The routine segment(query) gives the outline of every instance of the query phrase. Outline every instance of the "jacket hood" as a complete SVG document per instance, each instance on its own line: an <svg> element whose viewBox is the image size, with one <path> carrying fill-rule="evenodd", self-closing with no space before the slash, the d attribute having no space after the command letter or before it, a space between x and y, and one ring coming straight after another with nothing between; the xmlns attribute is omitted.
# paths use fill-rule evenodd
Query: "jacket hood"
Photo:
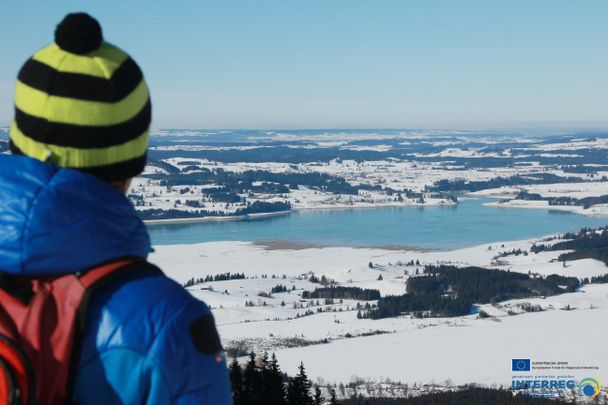
<svg viewBox="0 0 608 405"><path fill-rule="evenodd" d="M14 275L37 276L57 275L78 272L120 257L133 256L145 258L151 250L150 241L146 228L127 198L109 184L93 176L76 170L61 168L24 156L0 155L0 270Z"/></svg>

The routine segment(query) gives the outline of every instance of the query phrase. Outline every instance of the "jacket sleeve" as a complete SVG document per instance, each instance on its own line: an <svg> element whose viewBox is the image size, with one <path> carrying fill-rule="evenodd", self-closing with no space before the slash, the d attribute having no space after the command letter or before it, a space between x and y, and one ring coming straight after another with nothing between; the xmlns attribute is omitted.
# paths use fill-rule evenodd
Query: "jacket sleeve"
<svg viewBox="0 0 608 405"><path fill-rule="evenodd" d="M154 393L166 391L163 387L156 388L155 384L166 384L171 398L171 403L183 405L196 404L232 405L232 398L225 356L211 311L203 302L193 301L172 318L159 332L153 345L148 352L148 355L162 372L162 377L151 379L150 396L148 404L162 403L154 400Z"/></svg>
<svg viewBox="0 0 608 405"><path fill-rule="evenodd" d="M181 307L177 311L163 314L164 322L158 326L157 330L143 333L156 335L147 347L136 348L132 345L116 344L108 345L92 359L81 366L78 373L73 395L74 402L80 404L135 404L158 405L163 404L196 405L232 405L231 391L224 354L211 312L204 303L191 299L188 304ZM129 329L147 327L140 324L127 323ZM144 322L145 326L156 324Z"/></svg>

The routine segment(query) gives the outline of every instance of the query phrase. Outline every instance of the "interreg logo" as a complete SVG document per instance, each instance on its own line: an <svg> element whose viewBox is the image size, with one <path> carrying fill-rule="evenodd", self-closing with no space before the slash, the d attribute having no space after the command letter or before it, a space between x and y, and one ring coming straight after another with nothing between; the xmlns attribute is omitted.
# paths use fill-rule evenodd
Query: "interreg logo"
<svg viewBox="0 0 608 405"><path fill-rule="evenodd" d="M512 371L520 372L527 371L531 371L531 360L529 359L512 359Z"/></svg>
<svg viewBox="0 0 608 405"><path fill-rule="evenodd" d="M566 389L572 389L576 388L576 383L574 380L556 379L536 379L520 380L514 379L512 382L512 390L522 390L534 392L539 392L547 394L552 392L556 393Z"/></svg>
<svg viewBox="0 0 608 405"><path fill-rule="evenodd" d="M596 378L585 378L579 382L578 389L579 395L583 396L592 397L596 397L600 393L601 385L600 381Z"/></svg>

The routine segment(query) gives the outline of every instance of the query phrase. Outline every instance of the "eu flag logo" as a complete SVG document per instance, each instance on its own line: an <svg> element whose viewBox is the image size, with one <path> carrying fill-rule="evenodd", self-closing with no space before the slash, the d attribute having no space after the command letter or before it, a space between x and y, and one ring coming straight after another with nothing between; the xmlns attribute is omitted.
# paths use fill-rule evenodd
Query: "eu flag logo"
<svg viewBox="0 0 608 405"><path fill-rule="evenodd" d="M531 360L529 359L512 359L512 371L518 371L516 372L525 371L531 371Z"/></svg>

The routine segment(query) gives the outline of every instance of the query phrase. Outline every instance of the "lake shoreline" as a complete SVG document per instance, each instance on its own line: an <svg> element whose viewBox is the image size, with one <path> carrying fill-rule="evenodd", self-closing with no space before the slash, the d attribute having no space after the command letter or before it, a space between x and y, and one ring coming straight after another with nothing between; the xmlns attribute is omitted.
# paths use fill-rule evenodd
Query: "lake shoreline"
<svg viewBox="0 0 608 405"><path fill-rule="evenodd" d="M143 224L152 226L159 225L184 224L190 224L210 222L237 221L242 221L260 219L287 215L297 212L346 210L376 209L383 208L414 208L437 207L458 207L457 203L439 203L435 204L412 204L408 205L388 204L377 204L353 206L344 205L323 207L316 206L295 208L287 211L272 212L230 216L209 216L185 218L174 218L147 220L143 220ZM591 209L585 210L581 207L575 206L561 206L539 205L520 203L513 203L497 202L485 202L483 205L497 208L534 209L544 209L548 211L555 211L566 212L578 215L599 217L608 216L608 205L600 207L598 210ZM479 197L463 197L463 201L476 199ZM498 196L493 195L485 197L491 199L498 199Z"/></svg>
<svg viewBox="0 0 608 405"><path fill-rule="evenodd" d="M143 220L145 225L160 225L181 224L228 221L240 221L254 219L259 219L287 215L288 215L295 210L291 210L287 211L283 211L263 213L229 216L207 216L203 217L181 218L156 219L154 220Z"/></svg>
<svg viewBox="0 0 608 405"><path fill-rule="evenodd" d="M400 245L396 244L380 245L354 246L335 245L327 244L321 244L304 242L282 239L265 239L267 240L245 241L239 241L245 243L251 243L252 245L261 247L268 251L281 250L296 250L313 249L336 248L367 249L376 249L385 251L404 252L419 252L424 253L429 252L442 251L442 249L437 249L425 248L408 245Z"/></svg>
<svg viewBox="0 0 608 405"><path fill-rule="evenodd" d="M366 209L389 208L414 208L437 207L455 207L458 203L445 203L441 203L405 204L388 204L384 203L380 204L357 205L316 206L292 208L291 210L274 212L239 215L209 216L185 218L171 218L165 219L143 220L144 224L149 225L180 224L222 221L236 221L252 219L258 219L277 216L288 215L295 212L334 210L351 210Z"/></svg>

